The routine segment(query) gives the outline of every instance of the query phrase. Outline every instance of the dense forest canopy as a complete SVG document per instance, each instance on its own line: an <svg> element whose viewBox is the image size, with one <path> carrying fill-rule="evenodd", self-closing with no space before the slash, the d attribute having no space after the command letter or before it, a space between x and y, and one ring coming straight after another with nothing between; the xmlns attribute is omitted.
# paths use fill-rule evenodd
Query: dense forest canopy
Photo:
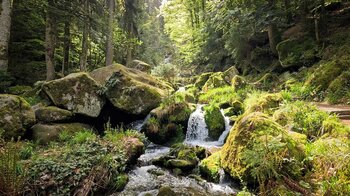
<svg viewBox="0 0 350 196"><path fill-rule="evenodd" d="M346 0L0 0L0 195L120 195L124 196L219 195L350 195L350 2Z"/></svg>

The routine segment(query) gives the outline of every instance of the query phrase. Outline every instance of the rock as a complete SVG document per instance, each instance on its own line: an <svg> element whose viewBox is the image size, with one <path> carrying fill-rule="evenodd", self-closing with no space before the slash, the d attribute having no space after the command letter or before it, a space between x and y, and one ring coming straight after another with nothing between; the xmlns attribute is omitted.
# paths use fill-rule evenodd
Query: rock
<svg viewBox="0 0 350 196"><path fill-rule="evenodd" d="M206 82L207 82L209 78L213 73L214 72L210 72L208 73L204 73L197 77L196 82L195 80L194 86L199 89L203 89L202 88Z"/></svg>
<svg viewBox="0 0 350 196"><path fill-rule="evenodd" d="M28 86L18 86L20 85L16 86L10 87L8 93L10 94L17 95L21 95L25 94L25 93L30 91L33 90L32 87Z"/></svg>
<svg viewBox="0 0 350 196"><path fill-rule="evenodd" d="M123 145L126 152L127 162L128 164L132 164L136 163L137 159L144 153L144 145L140 139L131 137L124 137L122 143L123 141Z"/></svg>
<svg viewBox="0 0 350 196"><path fill-rule="evenodd" d="M234 76L231 82L231 85L234 89L235 92L239 91L238 90L246 88L248 85L249 87L249 83L241 76L236 75L235 78Z"/></svg>
<svg viewBox="0 0 350 196"><path fill-rule="evenodd" d="M225 121L223 116L221 112L219 107L212 105L208 106L206 106L204 107L205 115L205 122L206 122L209 133L209 137L214 141L217 141L221 135L225 130Z"/></svg>
<svg viewBox="0 0 350 196"><path fill-rule="evenodd" d="M108 100L112 103L114 107L128 114L135 115L146 115L153 109L159 106L163 98L173 91L171 87L165 83L145 73L138 70L127 68L121 65L115 64L95 70L89 74L98 82L106 87L106 96Z"/></svg>
<svg viewBox="0 0 350 196"><path fill-rule="evenodd" d="M39 107L39 108L35 110L35 115L38 121L40 122L47 123L58 122L67 121L71 120L74 115L73 113L67 110L64 110L53 106L50 106L46 107Z"/></svg>
<svg viewBox="0 0 350 196"><path fill-rule="evenodd" d="M14 95L0 94L0 130L4 130L4 138L9 139L13 138L16 139L19 137L24 135L26 129L35 124L36 119L34 111L27 102L21 97Z"/></svg>
<svg viewBox="0 0 350 196"><path fill-rule="evenodd" d="M307 39L290 39L283 41L277 45L277 49L279 57L280 62L282 66L282 67L287 68L291 67L298 68L304 66L309 66L315 63L318 59L317 53L318 53L317 45L313 39L309 38Z"/></svg>
<svg viewBox="0 0 350 196"><path fill-rule="evenodd" d="M294 177L294 180L298 181L298 176L301 176L302 165L301 162L305 159L305 154L303 150L298 148L295 144L296 143L281 126L265 114L258 112L254 112L252 113L245 113L236 123L232 129L225 144L222 149L221 154L221 165L225 171L235 178L240 179L249 184L253 184L258 183L254 174L253 169L264 175L268 173L272 170L278 173L284 173ZM284 163L282 166L278 163L286 159L291 159L296 161L293 163ZM272 176L269 176L258 182L264 183L270 179L276 179ZM270 150L262 150L266 148L266 141L273 142L273 145L269 146ZM272 159L266 159L266 157L273 156L272 154L277 155ZM261 166L263 165L270 165L266 168Z"/></svg>
<svg viewBox="0 0 350 196"><path fill-rule="evenodd" d="M227 116L231 117L232 116L237 116L243 113L244 112L244 108L243 103L237 100L236 100L232 102L231 102L228 108L224 109L224 115Z"/></svg>
<svg viewBox="0 0 350 196"><path fill-rule="evenodd" d="M61 79L51 81L46 83L42 86L42 90L46 93L55 106L71 111L76 114L79 114L91 117L98 117L102 108L105 104L105 100L98 94L101 88L88 74L84 73L75 73L67 76Z"/></svg>
<svg viewBox="0 0 350 196"><path fill-rule="evenodd" d="M151 72L152 66L142 61L138 60L133 60L129 66L128 67L139 70L144 72L149 73Z"/></svg>
<svg viewBox="0 0 350 196"><path fill-rule="evenodd" d="M332 81L326 91L326 100L329 102L333 104L345 103L349 103L350 101L350 97L348 96L348 92L350 88L350 82L349 84L350 78L350 71L346 71L344 72L334 80Z"/></svg>
<svg viewBox="0 0 350 196"><path fill-rule="evenodd" d="M216 88L227 86L229 85L229 81L228 83L227 80L226 82L224 73L220 72L217 72L212 74L202 88L202 91L206 92L207 91Z"/></svg>
<svg viewBox="0 0 350 196"><path fill-rule="evenodd" d="M219 183L220 179L220 173L221 167L220 160L221 152L219 151L220 152L216 152L207 158L203 160L202 161L199 165L199 168L202 176L210 181L217 183Z"/></svg>
<svg viewBox="0 0 350 196"><path fill-rule="evenodd" d="M177 194L170 188L172 187L166 186L162 186L159 190L158 194L156 195L159 196L177 196Z"/></svg>
<svg viewBox="0 0 350 196"><path fill-rule="evenodd" d="M32 136L33 140L38 142L42 144L48 144L49 142L57 140L59 137L59 135L62 131L66 131L73 134L73 133L86 129L90 129L92 128L88 125L79 123L74 123L54 124L42 124L40 123L35 125L31 128L32 132Z"/></svg>
<svg viewBox="0 0 350 196"><path fill-rule="evenodd" d="M249 113L254 112L261 112L272 115L279 107L283 100L283 98L281 94L279 93L264 93L255 97L252 97L246 100L246 106L245 111Z"/></svg>
<svg viewBox="0 0 350 196"><path fill-rule="evenodd" d="M189 171L195 168L196 166L197 165L187 160L177 159L171 159L166 162L168 163L166 163L169 168L177 168L182 170L183 171Z"/></svg>
<svg viewBox="0 0 350 196"><path fill-rule="evenodd" d="M142 130L148 138L151 141L157 144L162 144L169 143L180 142L184 139L187 128L188 121L190 116L192 112L190 105L185 102L174 103L171 101L168 105L164 105L157 108L151 111L151 118L149 118L142 129Z"/></svg>
<svg viewBox="0 0 350 196"><path fill-rule="evenodd" d="M235 68L237 67L232 66L232 67L223 72L223 77L225 81L229 84L235 76L239 74L239 71Z"/></svg>

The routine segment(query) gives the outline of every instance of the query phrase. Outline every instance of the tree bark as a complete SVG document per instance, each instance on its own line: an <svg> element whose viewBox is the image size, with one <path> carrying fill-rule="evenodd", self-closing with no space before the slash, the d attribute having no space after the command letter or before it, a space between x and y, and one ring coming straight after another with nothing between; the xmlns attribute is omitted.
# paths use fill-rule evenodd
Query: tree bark
<svg viewBox="0 0 350 196"><path fill-rule="evenodd" d="M54 59L55 49L54 26L54 20L52 10L53 5L54 7L54 1L52 0L48 0L48 7L46 15L46 24L45 41L46 53L45 58L46 56L46 63L47 73L46 80L49 81L55 79L55 63Z"/></svg>
<svg viewBox="0 0 350 196"><path fill-rule="evenodd" d="M62 67L62 75L65 75L66 70L68 73L69 71L69 64L70 46L71 39L70 32L70 25L69 21L65 21L64 28L64 44L63 49L64 57Z"/></svg>
<svg viewBox="0 0 350 196"><path fill-rule="evenodd" d="M80 57L80 71L85 71L87 70L87 66L88 48L88 33L89 27L88 23L89 23L88 17L89 13L88 8L88 0L85 0L84 5L84 20L83 29L82 46L82 51Z"/></svg>
<svg viewBox="0 0 350 196"><path fill-rule="evenodd" d="M286 18L288 23L291 23L293 18L292 17L291 7L290 0L284 0L284 5L286 14Z"/></svg>
<svg viewBox="0 0 350 196"><path fill-rule="evenodd" d="M13 1L11 0L0 0L0 13L1 11L0 18L0 71L4 71L6 72L8 68L8 49L10 36L11 20L11 16Z"/></svg>
<svg viewBox="0 0 350 196"><path fill-rule="evenodd" d="M113 64L114 54L114 38L113 34L114 24L115 6L115 0L108 0L108 10L109 14L108 23L107 44L106 53L106 66Z"/></svg>
<svg viewBox="0 0 350 196"><path fill-rule="evenodd" d="M277 54L277 48L276 48L278 40L278 35L277 28L274 22L272 20L268 26L268 32L269 42L270 48L273 54ZM275 8L275 1L273 0L269 0L269 4L270 8L274 10Z"/></svg>

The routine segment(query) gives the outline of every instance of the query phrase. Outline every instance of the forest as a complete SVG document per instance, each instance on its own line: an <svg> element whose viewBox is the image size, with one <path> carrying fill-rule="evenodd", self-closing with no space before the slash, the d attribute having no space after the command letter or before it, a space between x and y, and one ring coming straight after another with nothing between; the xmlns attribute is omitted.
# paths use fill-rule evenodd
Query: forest
<svg viewBox="0 0 350 196"><path fill-rule="evenodd" d="M79 196L96 195L127 196L214 196L235 195L240 196L261 195L265 196L304 195L350 195L350 2L346 0L0 0L0 195L8 196L27 195L70 195Z"/></svg>

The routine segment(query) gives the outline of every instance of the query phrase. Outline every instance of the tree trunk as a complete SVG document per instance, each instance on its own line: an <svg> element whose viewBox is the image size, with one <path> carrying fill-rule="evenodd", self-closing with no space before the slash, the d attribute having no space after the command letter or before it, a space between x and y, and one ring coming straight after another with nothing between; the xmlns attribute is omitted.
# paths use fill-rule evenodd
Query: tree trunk
<svg viewBox="0 0 350 196"><path fill-rule="evenodd" d="M293 18L292 17L291 7L290 0L284 0L284 5L286 14L286 18L288 23L291 23Z"/></svg>
<svg viewBox="0 0 350 196"><path fill-rule="evenodd" d="M1 4L0 11L1 12L0 19L0 71L4 71L6 72L8 68L8 50L10 34L11 22L12 2L12 0L0 0L0 6Z"/></svg>
<svg viewBox="0 0 350 196"><path fill-rule="evenodd" d="M84 19L83 30L82 45L82 49L80 57L80 71L85 71L87 70L87 66L88 48L88 39L89 21L89 9L88 0L85 0L84 3Z"/></svg>
<svg viewBox="0 0 350 196"><path fill-rule="evenodd" d="M272 20L268 26L268 32L269 42L270 48L273 54L277 54L277 50L276 48L278 40L278 34L276 26L274 22ZM273 0L269 0L269 3L270 9L274 10L275 8L275 1Z"/></svg>
<svg viewBox="0 0 350 196"><path fill-rule="evenodd" d="M115 0L108 0L108 9L109 13L108 24L107 43L106 54L106 66L113 64L114 54L114 38L113 34L114 24L115 6Z"/></svg>
<svg viewBox="0 0 350 196"><path fill-rule="evenodd" d="M54 20L52 10L52 6L53 8L54 4L53 0L48 0L48 7L46 15L46 29L45 38L46 56L45 54L46 59L46 63L47 73L46 80L49 81L55 79L55 64L54 59L55 49L54 26Z"/></svg>
<svg viewBox="0 0 350 196"><path fill-rule="evenodd" d="M132 58L132 45L133 44L129 43L127 49L126 64L128 67L131 64L132 60L133 56ZM128 30L129 36L128 34L129 40L133 38L134 36L134 31L133 24L129 23L131 24L128 24Z"/></svg>
<svg viewBox="0 0 350 196"><path fill-rule="evenodd" d="M66 71L69 72L69 64L70 46L71 39L70 32L70 24L67 20L64 25L64 43L63 50L64 56L62 68L62 75L64 76Z"/></svg>
<svg viewBox="0 0 350 196"><path fill-rule="evenodd" d="M301 1L300 3L300 7L301 21L304 28L304 30L307 26L307 16L309 12L308 9L308 0L299 0Z"/></svg>

